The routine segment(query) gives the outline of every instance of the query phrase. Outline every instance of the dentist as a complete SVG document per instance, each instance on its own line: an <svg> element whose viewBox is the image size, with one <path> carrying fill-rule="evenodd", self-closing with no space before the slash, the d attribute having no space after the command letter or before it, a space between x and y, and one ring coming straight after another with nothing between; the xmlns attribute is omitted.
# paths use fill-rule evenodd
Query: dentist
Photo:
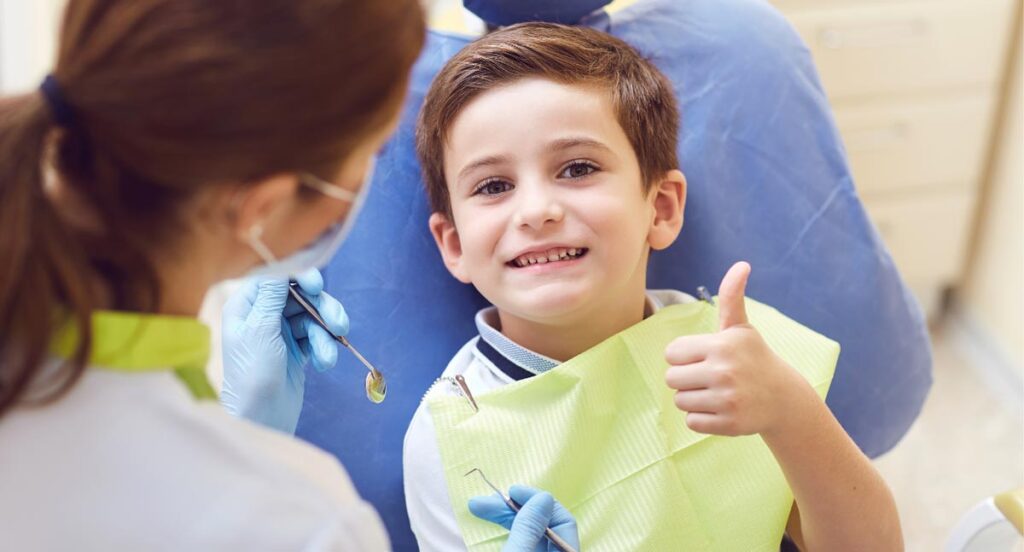
<svg viewBox="0 0 1024 552"><path fill-rule="evenodd" d="M64 16L56 66L37 92L0 99L0 531L4 548L15 550L387 550L389 541L375 511L359 497L344 470L333 457L290 436L301 400L302 364L328 369L337 358L324 333L288 301L284 279L252 280L232 302L225 318L227 361L224 401L228 409L279 430L268 429L224 412L204 374L210 333L195 317L209 286L244 274L300 275L299 284L340 334L348 329L342 306L322 292L322 279L312 269L335 252L355 216L371 160L395 126L410 70L423 42L424 26L418 1L292 0L229 1L189 0L69 0ZM513 528L507 550L545 549L542 533L548 526L575 539L575 522L546 492L531 493L517 516L493 504L489 516Z"/></svg>

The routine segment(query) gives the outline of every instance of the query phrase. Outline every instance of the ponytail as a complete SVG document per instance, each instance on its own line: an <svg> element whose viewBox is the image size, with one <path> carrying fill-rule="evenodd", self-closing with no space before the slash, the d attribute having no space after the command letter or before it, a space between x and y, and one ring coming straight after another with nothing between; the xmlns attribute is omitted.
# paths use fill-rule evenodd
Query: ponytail
<svg viewBox="0 0 1024 552"><path fill-rule="evenodd" d="M45 383L44 391L33 397L33 401L47 401L59 396L75 382L85 369L91 341L89 320L93 307L86 276L89 272L84 253L69 244L71 237L44 192L43 159L48 135L54 127L51 113L39 92L0 100L0 416L6 412L24 397L33 383ZM36 382L45 365L55 328L70 319L77 327L80 338L72 355L46 382Z"/></svg>

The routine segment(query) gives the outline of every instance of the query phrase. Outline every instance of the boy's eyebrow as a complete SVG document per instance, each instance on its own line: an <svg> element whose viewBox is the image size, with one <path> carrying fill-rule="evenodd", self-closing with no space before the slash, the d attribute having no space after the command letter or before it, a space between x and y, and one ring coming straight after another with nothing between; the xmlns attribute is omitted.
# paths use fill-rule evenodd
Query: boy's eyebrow
<svg viewBox="0 0 1024 552"><path fill-rule="evenodd" d="M568 137L555 140L549 144L549 148L553 150L562 150L580 146L587 147L591 147L603 150L609 153L614 153L610 147L599 141L590 138L582 137Z"/></svg>
<svg viewBox="0 0 1024 552"><path fill-rule="evenodd" d="M457 178L460 179L473 170L481 167L500 164L508 160L507 156L497 155L491 155L473 161L461 169Z"/></svg>

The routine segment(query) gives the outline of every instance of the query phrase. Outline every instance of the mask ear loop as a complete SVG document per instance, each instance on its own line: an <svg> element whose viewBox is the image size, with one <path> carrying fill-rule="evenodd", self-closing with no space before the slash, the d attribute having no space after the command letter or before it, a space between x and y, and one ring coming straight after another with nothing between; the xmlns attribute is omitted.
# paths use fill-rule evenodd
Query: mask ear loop
<svg viewBox="0 0 1024 552"><path fill-rule="evenodd" d="M304 173L299 176L300 183L308 186L329 197L350 203L355 201L357 194L349 190L334 184L329 183L309 173Z"/></svg>
<svg viewBox="0 0 1024 552"><path fill-rule="evenodd" d="M246 242L253 251L266 263L271 263L276 262L276 258L266 245L262 241L263 227L262 222L257 222L247 230ZM229 212L232 220L236 219L238 215L238 210L243 198L242 190L235 189L229 204Z"/></svg>
<svg viewBox="0 0 1024 552"><path fill-rule="evenodd" d="M267 246L263 243L261 239L263 232L263 227L262 223L256 223L249 229L248 236L248 240L249 245L265 263L270 264L275 263L277 259Z"/></svg>
<svg viewBox="0 0 1024 552"><path fill-rule="evenodd" d="M309 173L299 174L299 180L301 184L306 185L332 198L351 203L357 198L357 194L333 184L327 182ZM265 263L270 264L277 262L277 258L269 248L261 240L264 229L261 221L249 228L247 241L249 245ZM240 197L236 194L232 201L232 207L237 210L237 205L240 201Z"/></svg>

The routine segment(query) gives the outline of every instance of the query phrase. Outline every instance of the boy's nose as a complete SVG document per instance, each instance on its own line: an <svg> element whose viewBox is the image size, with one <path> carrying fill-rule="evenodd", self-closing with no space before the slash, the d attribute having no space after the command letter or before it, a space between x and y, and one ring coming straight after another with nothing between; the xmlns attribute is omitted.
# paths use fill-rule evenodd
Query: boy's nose
<svg viewBox="0 0 1024 552"><path fill-rule="evenodd" d="M519 200L514 218L514 222L517 226L538 229L548 223L559 222L564 218L564 210L560 201L544 184L536 184L532 185L520 185Z"/></svg>

